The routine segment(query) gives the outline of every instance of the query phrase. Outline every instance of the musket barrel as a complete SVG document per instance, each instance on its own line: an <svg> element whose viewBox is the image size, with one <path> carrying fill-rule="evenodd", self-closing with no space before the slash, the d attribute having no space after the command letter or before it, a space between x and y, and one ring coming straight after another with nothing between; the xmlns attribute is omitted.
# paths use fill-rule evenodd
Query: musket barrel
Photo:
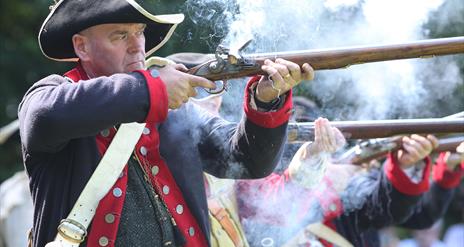
<svg viewBox="0 0 464 247"><path fill-rule="evenodd" d="M458 37L423 40L398 44L347 47L341 48L281 52L249 54L239 58L231 56L220 61L215 59L209 61L191 68L188 73L207 78L213 81L230 79L256 75L262 75L266 73L260 69L266 59L282 58L296 63L300 65L308 63L316 70L323 70L345 68L352 65L359 64L402 59L417 58L422 58L445 55L464 53L464 36Z"/></svg>
<svg viewBox="0 0 464 247"><path fill-rule="evenodd" d="M414 58L421 58L462 53L464 53L464 37L455 37L451 38L447 38L424 40L399 44L380 45L370 46L361 46L340 48L302 51L253 54L247 57L261 64L267 59L272 58L281 58L292 61L298 64L308 63L316 70L323 70L345 68L351 65L375 62Z"/></svg>
<svg viewBox="0 0 464 247"><path fill-rule="evenodd" d="M454 133L464 133L464 119L460 118L455 119L433 118L429 119L411 119L389 120L346 121L332 121L331 125L338 128L344 135L348 139L365 139L389 137L394 135L407 134L423 134ZM314 123L303 123L289 123L288 128L288 142L303 142L313 140L314 136Z"/></svg>

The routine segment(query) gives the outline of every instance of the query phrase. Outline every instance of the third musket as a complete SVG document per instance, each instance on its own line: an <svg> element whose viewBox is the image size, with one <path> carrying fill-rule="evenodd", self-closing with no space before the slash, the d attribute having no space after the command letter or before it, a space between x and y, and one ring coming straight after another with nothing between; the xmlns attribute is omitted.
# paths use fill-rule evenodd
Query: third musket
<svg viewBox="0 0 464 247"><path fill-rule="evenodd" d="M428 134L451 133L464 133L464 118L451 119L447 118L430 118L426 119L410 119L388 120L374 120L352 121L330 121L331 126L336 127L342 132L347 139L365 139L389 137L394 135L407 134ZM300 122L298 123L289 123L287 141L290 142L304 142L314 140L314 122Z"/></svg>

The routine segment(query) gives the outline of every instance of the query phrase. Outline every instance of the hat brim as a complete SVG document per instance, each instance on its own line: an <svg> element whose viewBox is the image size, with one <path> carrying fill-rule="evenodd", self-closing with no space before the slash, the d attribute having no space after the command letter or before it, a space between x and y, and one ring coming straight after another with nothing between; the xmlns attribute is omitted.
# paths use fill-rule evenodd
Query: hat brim
<svg viewBox="0 0 464 247"><path fill-rule="evenodd" d="M147 25L145 30L146 46L146 56L148 56L160 48L169 40L178 24L182 22L184 18L184 14L154 15L148 12L133 0L117 0L97 1L93 0L87 1L70 1L60 0L54 7L43 23L38 35L39 45L42 52L47 58L58 61L77 61L78 59L74 51L72 40L73 35L89 27L101 24L114 23L144 23ZM78 2L87 2L83 4Z"/></svg>

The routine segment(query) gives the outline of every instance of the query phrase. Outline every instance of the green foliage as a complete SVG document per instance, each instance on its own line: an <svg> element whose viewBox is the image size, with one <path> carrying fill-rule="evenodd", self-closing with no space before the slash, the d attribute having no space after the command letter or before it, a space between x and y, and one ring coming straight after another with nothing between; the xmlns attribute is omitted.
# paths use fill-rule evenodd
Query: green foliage
<svg viewBox="0 0 464 247"><path fill-rule="evenodd" d="M59 73L64 72L69 65L53 62L46 59L42 54L38 46L37 39L37 34L43 19L48 13L48 9L49 1L34 1L18 0L16 1L2 1L0 8L0 121L0 126L3 126L17 118L17 107L23 95L29 86L36 81L45 76L52 73ZM0 147L0 182L10 176L16 171L22 169L22 162L19 143L19 137L14 137L6 143Z"/></svg>

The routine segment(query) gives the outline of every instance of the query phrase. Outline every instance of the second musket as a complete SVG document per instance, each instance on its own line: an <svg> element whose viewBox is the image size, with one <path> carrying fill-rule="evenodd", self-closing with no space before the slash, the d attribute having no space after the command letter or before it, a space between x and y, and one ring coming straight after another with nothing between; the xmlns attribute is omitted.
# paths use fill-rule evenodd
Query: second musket
<svg viewBox="0 0 464 247"><path fill-rule="evenodd" d="M348 139L366 139L390 137L395 135L408 134L425 134L464 133L464 118L451 119L449 118L430 118L426 119L410 119L388 120L376 120L354 121L332 121L330 122L333 127L337 127L344 135ZM287 141L291 143L294 142L304 142L314 140L314 122L300 122L298 123L289 123Z"/></svg>

